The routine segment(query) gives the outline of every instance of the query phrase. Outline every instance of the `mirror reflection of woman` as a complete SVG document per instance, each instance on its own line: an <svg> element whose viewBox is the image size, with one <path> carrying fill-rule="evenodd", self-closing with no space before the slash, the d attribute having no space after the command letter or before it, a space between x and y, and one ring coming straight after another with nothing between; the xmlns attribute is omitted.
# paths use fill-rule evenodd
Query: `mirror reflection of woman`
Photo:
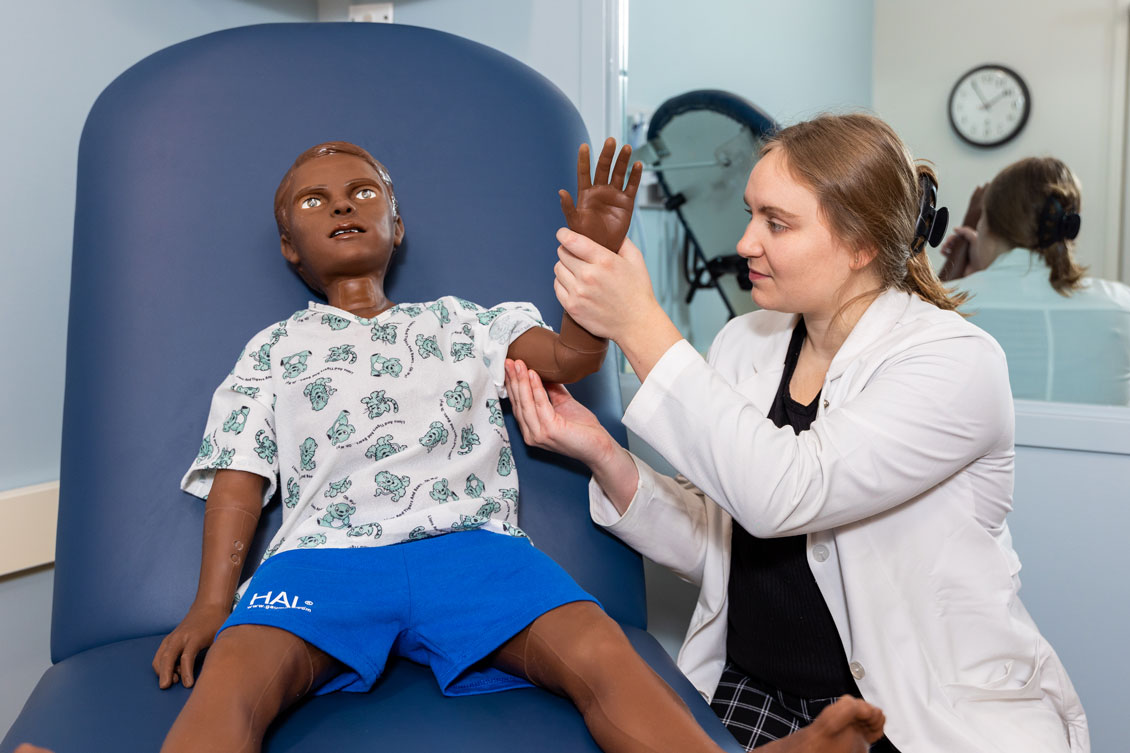
<svg viewBox="0 0 1130 753"><path fill-rule="evenodd" d="M931 751L1088 751L1086 718L1065 670L1017 598L1019 564L1005 520L1013 487L1013 414L1004 355L994 341L954 311L963 298L946 291L932 271L915 228L931 169L914 163L898 136L882 120L858 114L822 117L786 128L766 145L744 191L751 219L736 249L748 261L753 300L764 310L736 318L719 333L705 360L684 340L655 300L641 254L629 241L617 254L563 228L556 277L557 297L580 325L618 342L642 383L623 421L682 473L666 478L619 446L564 388L543 382L520 362L507 363L508 389L526 442L579 459L592 470L591 513L596 522L702 589L677 662L747 750L801 727L841 692L859 695L885 710L888 739L872 750Z"/></svg>
<svg viewBox="0 0 1130 753"><path fill-rule="evenodd" d="M1001 170L980 196L980 216L974 227L957 227L946 247L968 244L967 263L954 287L972 295L965 309L973 313L971 321L990 333L1007 352L1012 393L1017 398L1105 404L1130 405L1130 288L1122 283L1089 277L1075 257L1075 238L1080 229L1081 184L1066 164L1053 157L1023 159Z"/></svg>

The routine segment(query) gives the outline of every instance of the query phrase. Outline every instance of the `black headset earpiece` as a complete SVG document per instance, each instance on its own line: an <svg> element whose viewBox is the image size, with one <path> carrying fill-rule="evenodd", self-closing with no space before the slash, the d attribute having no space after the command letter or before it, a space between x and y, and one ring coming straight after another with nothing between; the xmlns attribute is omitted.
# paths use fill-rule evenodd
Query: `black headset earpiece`
<svg viewBox="0 0 1130 753"><path fill-rule="evenodd" d="M922 173L919 177L920 195L920 203L919 212L916 222L915 235L911 245L911 255L916 254L923 250L927 242L932 247L937 247L943 239L948 223L948 209L944 207L937 208L937 183L930 175Z"/></svg>

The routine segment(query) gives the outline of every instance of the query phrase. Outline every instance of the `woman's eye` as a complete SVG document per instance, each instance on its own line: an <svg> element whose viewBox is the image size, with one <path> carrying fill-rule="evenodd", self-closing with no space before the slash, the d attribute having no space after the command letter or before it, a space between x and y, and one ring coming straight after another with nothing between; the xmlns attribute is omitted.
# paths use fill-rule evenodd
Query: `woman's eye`
<svg viewBox="0 0 1130 753"><path fill-rule="evenodd" d="M304 199L300 202L300 206L305 209L316 208L314 207L320 206L322 202L320 198L311 196Z"/></svg>
<svg viewBox="0 0 1130 753"><path fill-rule="evenodd" d="M767 220L767 226L772 233L778 233L783 231L787 229L786 226L782 225L771 220Z"/></svg>
<svg viewBox="0 0 1130 753"><path fill-rule="evenodd" d="M356 197L359 199L372 199L377 197L377 192L370 188L362 188L357 192Z"/></svg>

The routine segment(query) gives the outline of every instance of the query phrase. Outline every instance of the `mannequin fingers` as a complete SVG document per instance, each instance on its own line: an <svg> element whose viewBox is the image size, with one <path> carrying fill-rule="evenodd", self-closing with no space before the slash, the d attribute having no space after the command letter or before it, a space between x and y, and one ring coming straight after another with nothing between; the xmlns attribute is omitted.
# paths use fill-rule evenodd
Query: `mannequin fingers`
<svg viewBox="0 0 1130 753"><path fill-rule="evenodd" d="M610 182L612 186L618 190L622 190L624 186L624 181L627 174L632 152L632 147L628 144L624 144L617 157L614 165Z"/></svg>
<svg viewBox="0 0 1130 753"><path fill-rule="evenodd" d="M571 227L576 226L576 209L571 194L567 191L563 189L559 191L559 196L562 212L566 220L567 225Z"/></svg>
<svg viewBox="0 0 1130 753"><path fill-rule="evenodd" d="M593 185L598 186L608 184L610 172L615 152L615 147L616 143L614 138L609 137L604 143L596 165L596 170L593 179Z"/></svg>
<svg viewBox="0 0 1130 753"><path fill-rule="evenodd" d="M176 680L174 676L176 663L179 657L179 652L170 640L171 636L167 636L163 641L154 658L152 666L158 677L158 684L161 689L168 689Z"/></svg>
<svg viewBox="0 0 1130 753"><path fill-rule="evenodd" d="M179 665L179 672L182 684L186 688L191 688L194 683L194 666L196 657L200 649L190 643L181 654Z"/></svg>
<svg viewBox="0 0 1130 753"><path fill-rule="evenodd" d="M634 200L641 180L643 167L642 162L636 161L632 166L625 192L628 196Z"/></svg>
<svg viewBox="0 0 1130 753"><path fill-rule="evenodd" d="M584 189L591 187L592 183L590 175L590 155L589 144L581 144L578 151L577 170L577 181L578 193Z"/></svg>

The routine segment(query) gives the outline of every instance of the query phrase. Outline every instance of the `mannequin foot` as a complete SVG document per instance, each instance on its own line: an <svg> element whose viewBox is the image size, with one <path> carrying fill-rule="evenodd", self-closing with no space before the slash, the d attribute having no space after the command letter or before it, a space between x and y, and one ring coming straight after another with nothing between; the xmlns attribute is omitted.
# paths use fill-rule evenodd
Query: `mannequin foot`
<svg viewBox="0 0 1130 753"><path fill-rule="evenodd" d="M813 723L784 739L756 748L767 753L866 753L870 745L882 737L885 718L881 710L862 700L844 695L840 700L822 711Z"/></svg>

